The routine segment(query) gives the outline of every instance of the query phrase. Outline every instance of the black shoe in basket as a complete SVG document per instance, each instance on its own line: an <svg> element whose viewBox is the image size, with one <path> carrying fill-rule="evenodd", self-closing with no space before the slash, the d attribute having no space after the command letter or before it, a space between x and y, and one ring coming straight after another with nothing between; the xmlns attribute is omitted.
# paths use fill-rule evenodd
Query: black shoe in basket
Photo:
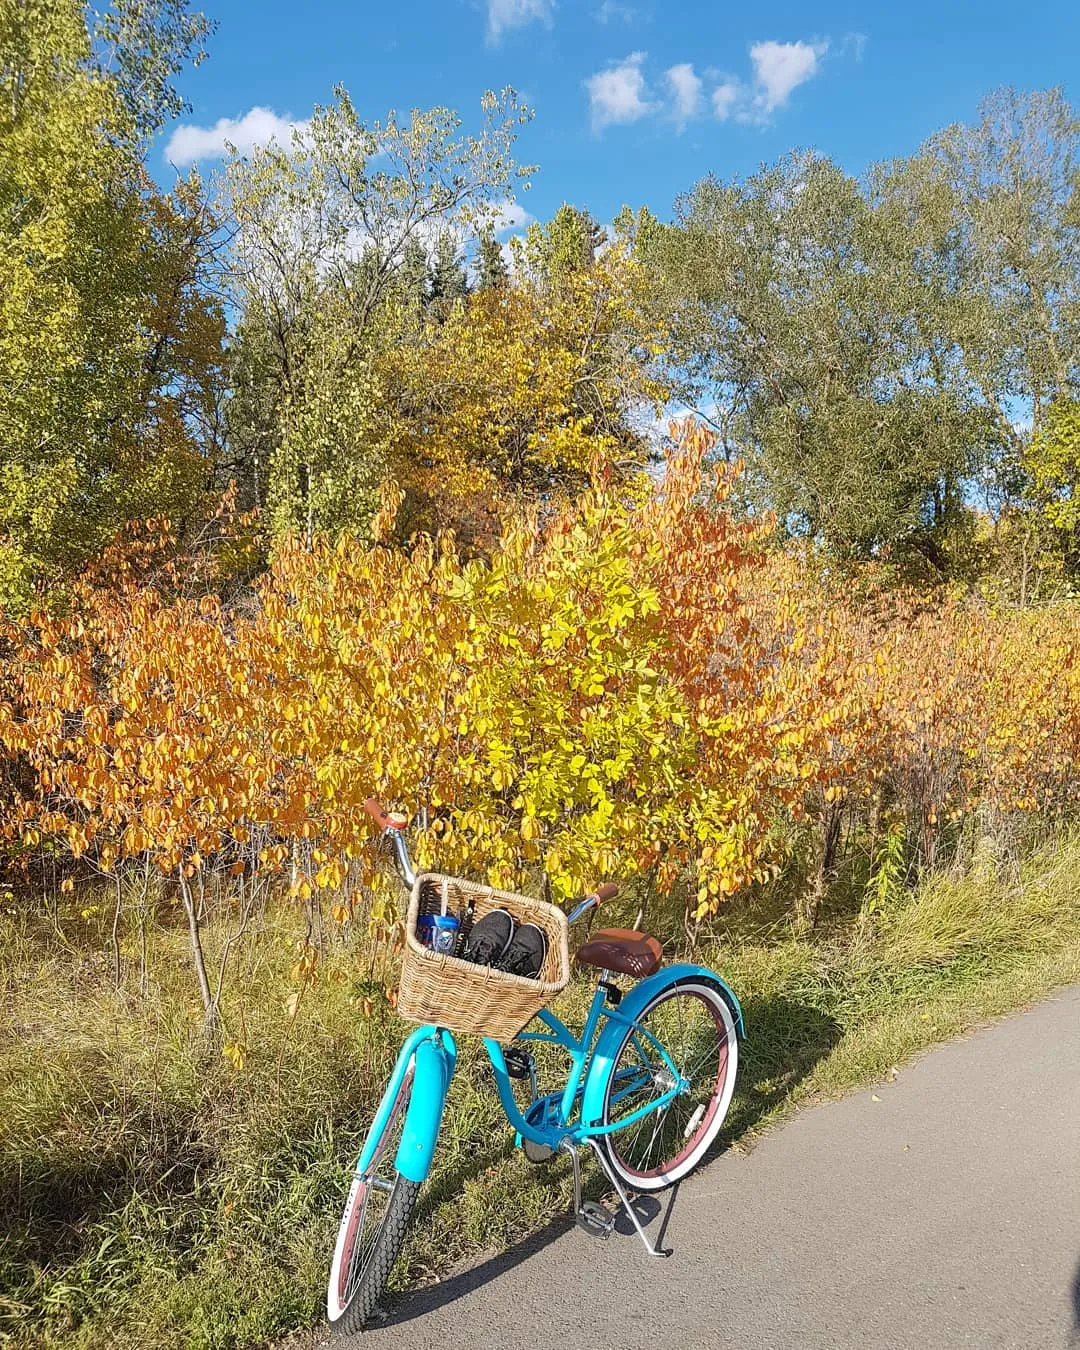
<svg viewBox="0 0 1080 1350"><path fill-rule="evenodd" d="M510 973L532 979L538 978L547 953L548 939L543 929L533 922L517 924L505 954L498 964L499 968Z"/></svg>
<svg viewBox="0 0 1080 1350"><path fill-rule="evenodd" d="M484 915L473 924L461 953L462 959L483 965L500 966L510 947L515 933L515 921L507 910L497 909Z"/></svg>

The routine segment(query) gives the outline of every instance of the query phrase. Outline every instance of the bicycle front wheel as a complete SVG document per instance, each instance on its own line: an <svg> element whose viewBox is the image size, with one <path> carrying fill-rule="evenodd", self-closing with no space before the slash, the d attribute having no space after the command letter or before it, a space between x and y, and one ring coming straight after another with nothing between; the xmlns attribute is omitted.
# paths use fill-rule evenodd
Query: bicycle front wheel
<svg viewBox="0 0 1080 1350"><path fill-rule="evenodd" d="M411 1064L403 1079L367 1170L354 1175L341 1221L328 1283L327 1314L331 1327L350 1334L362 1329L374 1310L402 1248L420 1186L398 1172L394 1164L414 1081L414 1068Z"/></svg>
<svg viewBox="0 0 1080 1350"><path fill-rule="evenodd" d="M629 1028L615 1056L605 1092L603 1125L615 1125L668 1094L676 1083L657 1048L658 1041L687 1085L682 1092L623 1128L598 1137L611 1167L630 1188L639 1192L660 1190L682 1179L699 1164L721 1128L730 1105L737 1070L738 1042L733 1014L719 986L702 977L692 977L661 988Z"/></svg>

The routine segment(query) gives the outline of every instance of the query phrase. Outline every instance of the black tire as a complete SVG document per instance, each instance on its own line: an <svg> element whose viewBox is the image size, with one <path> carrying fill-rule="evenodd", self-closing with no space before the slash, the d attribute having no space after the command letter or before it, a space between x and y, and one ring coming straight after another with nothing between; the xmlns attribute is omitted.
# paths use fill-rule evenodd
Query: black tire
<svg viewBox="0 0 1080 1350"><path fill-rule="evenodd" d="M370 1319L384 1291L391 1272L403 1247L420 1187L417 1183L398 1174L376 1243L359 1283L337 1319L330 1322L334 1334L350 1334L360 1332Z"/></svg>
<svg viewBox="0 0 1080 1350"><path fill-rule="evenodd" d="M348 1334L359 1332L371 1318L402 1249L421 1186L396 1171L394 1161L412 1089L412 1068L405 1075L367 1173L353 1175L340 1226L328 1283L327 1316L332 1330Z"/></svg>

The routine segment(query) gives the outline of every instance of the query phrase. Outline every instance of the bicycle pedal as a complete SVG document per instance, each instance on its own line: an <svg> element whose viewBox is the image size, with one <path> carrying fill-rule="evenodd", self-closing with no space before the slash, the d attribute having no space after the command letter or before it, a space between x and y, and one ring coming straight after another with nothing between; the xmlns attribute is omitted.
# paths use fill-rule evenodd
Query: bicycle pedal
<svg viewBox="0 0 1080 1350"><path fill-rule="evenodd" d="M590 1201L583 1201L578 1209L575 1217L578 1226L589 1235L598 1238L607 1238L614 1229L616 1216L599 1203Z"/></svg>
<svg viewBox="0 0 1080 1350"><path fill-rule="evenodd" d="M524 1079L530 1076L534 1063L533 1058L526 1050L516 1047L504 1048L504 1058L508 1076L513 1079Z"/></svg>

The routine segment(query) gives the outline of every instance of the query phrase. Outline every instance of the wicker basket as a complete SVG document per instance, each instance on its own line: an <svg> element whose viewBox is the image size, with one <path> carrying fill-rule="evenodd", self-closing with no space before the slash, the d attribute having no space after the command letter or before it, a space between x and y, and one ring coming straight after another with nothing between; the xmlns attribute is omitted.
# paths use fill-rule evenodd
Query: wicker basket
<svg viewBox="0 0 1080 1350"><path fill-rule="evenodd" d="M551 904L440 874L428 873L416 877L406 921L405 949L396 1011L407 1020L441 1026L457 1032L473 1033L504 1041L513 1038L569 981L568 924L564 913ZM458 914L471 898L474 906L474 922L493 909L504 908L518 921L535 923L545 931L548 941L546 956L538 978L525 978L424 948L415 933L422 902L437 910L443 882L448 882L449 908Z"/></svg>

